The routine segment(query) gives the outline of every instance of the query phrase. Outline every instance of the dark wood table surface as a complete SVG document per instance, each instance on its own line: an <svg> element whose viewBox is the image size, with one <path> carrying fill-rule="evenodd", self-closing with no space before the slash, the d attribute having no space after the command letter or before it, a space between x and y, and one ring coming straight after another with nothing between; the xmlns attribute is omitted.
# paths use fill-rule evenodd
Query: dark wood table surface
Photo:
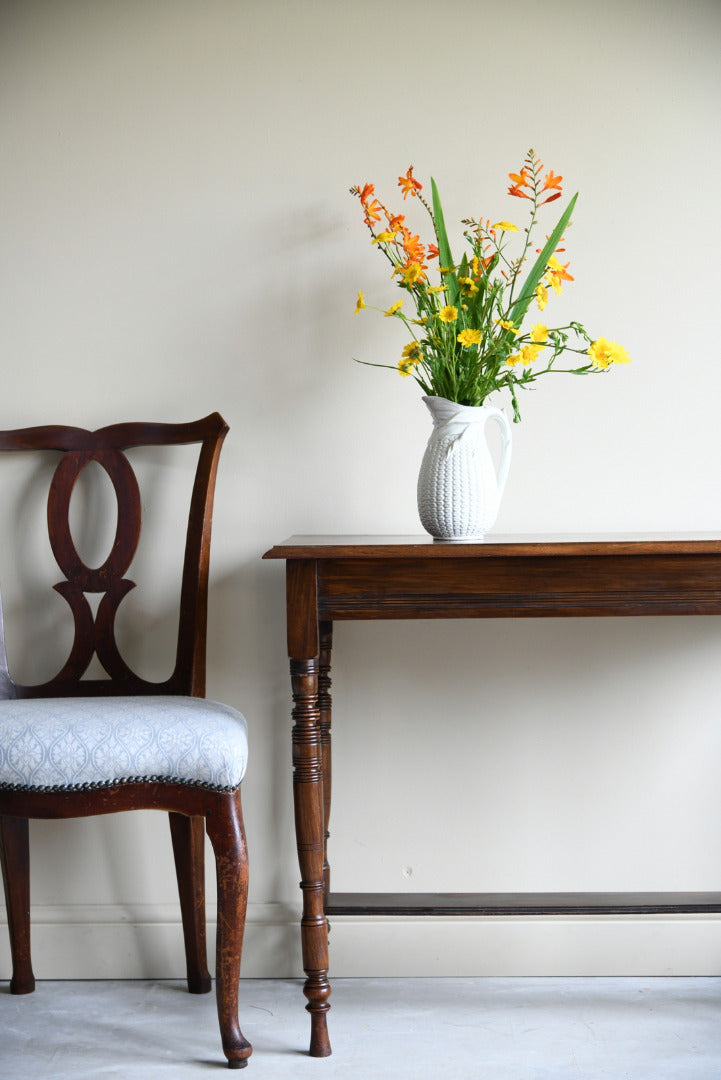
<svg viewBox="0 0 721 1080"><path fill-rule="evenodd" d="M331 786L331 722L330 669L333 621L342 620L529 617L575 617L721 614L721 536L699 533L672 535L491 536L481 543L438 542L423 536L294 536L268 551L263 558L286 561L287 629L293 703L293 747L295 819L303 904L301 927L307 1007L311 1017L311 1056L327 1056L331 1051L327 1028L330 990L328 975L328 915L356 914L479 915L656 913L721 912L721 893L371 894L331 893L327 849Z"/></svg>

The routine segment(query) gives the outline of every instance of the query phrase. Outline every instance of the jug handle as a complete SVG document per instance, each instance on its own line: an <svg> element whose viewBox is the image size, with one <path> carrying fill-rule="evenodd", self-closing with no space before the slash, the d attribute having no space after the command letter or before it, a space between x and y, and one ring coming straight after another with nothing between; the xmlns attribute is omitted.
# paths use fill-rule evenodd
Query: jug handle
<svg viewBox="0 0 721 1080"><path fill-rule="evenodd" d="M497 472L498 497L502 496L505 486L510 466L512 445L511 430L509 422L504 412L494 406L486 406L487 412L486 420L494 420L500 428L502 437L501 456Z"/></svg>

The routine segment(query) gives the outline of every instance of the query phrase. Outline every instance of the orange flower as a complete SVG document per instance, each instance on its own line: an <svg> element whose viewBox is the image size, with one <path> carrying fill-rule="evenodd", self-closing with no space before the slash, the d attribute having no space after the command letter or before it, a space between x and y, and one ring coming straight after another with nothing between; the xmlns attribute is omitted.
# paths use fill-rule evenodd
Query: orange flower
<svg viewBox="0 0 721 1080"><path fill-rule="evenodd" d="M409 262L417 262L422 265L425 255L425 248L418 235L412 236L409 230L405 226L402 230L403 236L403 247Z"/></svg>
<svg viewBox="0 0 721 1080"><path fill-rule="evenodd" d="M563 176L555 175L552 169L546 176L544 182L543 190L554 188L560 189Z"/></svg>
<svg viewBox="0 0 721 1080"><path fill-rule="evenodd" d="M509 173L508 176L513 182L512 186L508 188L508 194L518 197L532 199L532 196L522 189L530 187L527 173L524 167L520 173Z"/></svg>
<svg viewBox="0 0 721 1080"><path fill-rule="evenodd" d="M381 213L384 209L382 205L378 200L374 198L374 185L370 183L356 186L350 189L352 194L358 196L365 213L364 222L367 226L372 228L373 224L379 221Z"/></svg>
<svg viewBox="0 0 721 1080"><path fill-rule="evenodd" d="M357 190L362 206L366 204L371 195L373 195L375 189L373 184L368 183L362 186L358 185Z"/></svg>
<svg viewBox="0 0 721 1080"><path fill-rule="evenodd" d="M552 169L545 177L543 187L541 191L551 190L552 193L538 205L544 205L561 197L562 192L560 187L564 176L555 175Z"/></svg>
<svg viewBox="0 0 721 1080"><path fill-rule="evenodd" d="M439 250L436 245L432 243L428 245L427 252L427 258L439 258Z"/></svg>
<svg viewBox="0 0 721 1080"><path fill-rule="evenodd" d="M398 182L403 192L404 200L410 194L414 196L421 190L423 185L412 176L414 166L410 165L405 176L398 177Z"/></svg>
<svg viewBox="0 0 721 1080"><path fill-rule="evenodd" d="M515 185L508 188L508 195L527 199L532 200L532 195L528 194L527 192L523 191L520 185Z"/></svg>
<svg viewBox="0 0 721 1080"><path fill-rule="evenodd" d="M403 223L405 219L404 215L396 214L398 215L388 215L388 227L390 232L396 233L402 231Z"/></svg>
<svg viewBox="0 0 721 1080"><path fill-rule="evenodd" d="M371 203L363 204L366 212L365 218L364 220L366 225L370 226L374 223L380 221L382 206L375 198Z"/></svg>

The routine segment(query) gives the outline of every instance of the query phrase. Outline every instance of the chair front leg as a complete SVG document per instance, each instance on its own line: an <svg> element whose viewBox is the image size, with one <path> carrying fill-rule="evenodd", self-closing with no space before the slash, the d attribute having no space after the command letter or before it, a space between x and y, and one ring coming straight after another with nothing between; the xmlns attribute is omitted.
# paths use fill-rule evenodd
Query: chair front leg
<svg viewBox="0 0 721 1080"><path fill-rule="evenodd" d="M207 964L205 899L204 832L204 819L171 812L169 816L184 935L188 989L190 993L201 994L211 991L212 983Z"/></svg>
<svg viewBox="0 0 721 1080"><path fill-rule="evenodd" d="M225 795L219 795L215 808L206 817L206 826L216 858L217 892L216 983L217 1005L222 1044L230 1068L238 1069L246 1066L253 1049L241 1032L238 1017L238 997L242 947L247 904L248 882L248 862L239 791Z"/></svg>
<svg viewBox="0 0 721 1080"><path fill-rule="evenodd" d="M4 885L13 972L9 990L14 994L28 994L35 990L35 982L31 960L30 931L29 833L29 819L4 816L0 816L0 858Z"/></svg>

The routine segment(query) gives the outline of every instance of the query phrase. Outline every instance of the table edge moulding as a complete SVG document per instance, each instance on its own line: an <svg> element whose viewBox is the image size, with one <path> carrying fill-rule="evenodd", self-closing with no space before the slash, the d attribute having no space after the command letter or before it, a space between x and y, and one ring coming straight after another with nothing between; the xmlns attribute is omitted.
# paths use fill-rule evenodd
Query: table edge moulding
<svg viewBox="0 0 721 1080"><path fill-rule="evenodd" d="M293 536L268 551L263 558L286 561L287 632L293 702L293 774L296 832L303 900L301 928L307 1007L311 1017L311 1056L327 1056L331 1051L327 1028L330 990L328 975L328 915L473 915L702 913L721 912L721 893L369 894L331 893L327 849L331 794L331 718L330 673L333 622L341 620L696 615L721 615L721 537L711 533L670 534L546 535L493 536L479 543L438 542L424 536Z"/></svg>

